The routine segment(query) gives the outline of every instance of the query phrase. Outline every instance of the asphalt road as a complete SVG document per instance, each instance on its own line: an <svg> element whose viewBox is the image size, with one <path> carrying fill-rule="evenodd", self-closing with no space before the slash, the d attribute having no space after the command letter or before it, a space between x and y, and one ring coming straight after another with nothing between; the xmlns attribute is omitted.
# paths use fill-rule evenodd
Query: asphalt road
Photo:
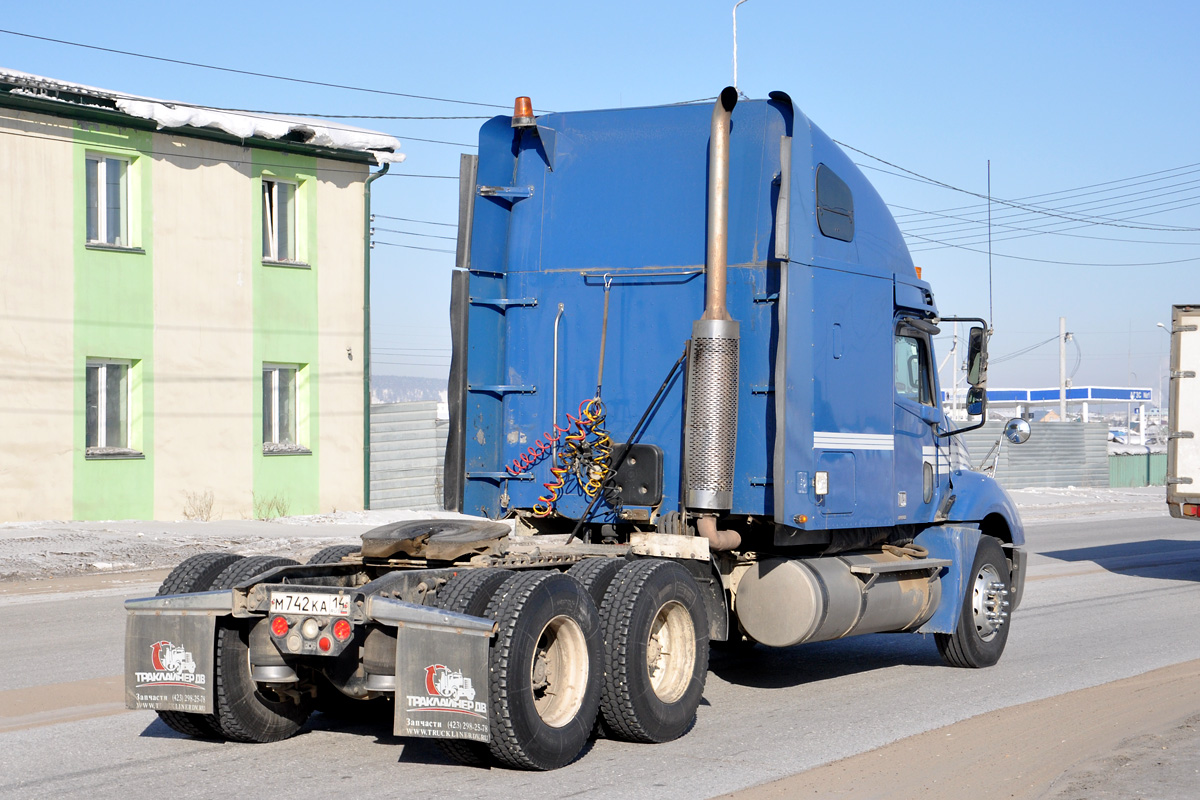
<svg viewBox="0 0 1200 800"><path fill-rule="evenodd" d="M654 746L599 740L574 765L546 774L460 767L449 763L432 743L397 740L386 722L354 723L315 714L308 730L290 741L268 745L219 744L186 739L167 729L152 713L124 711L120 679L124 625L122 598L152 593L162 573L0 586L0 608L8 622L0 651L0 798L46 797L178 800L264 793L300 798L355 794L362 797L683 798L710 797L765 783L983 714L1200 659L1200 525L1159 516L1124 515L1094 509L1028 523L1031 566L1024 602L1015 616L1006 654L997 667L976 672L942 667L931 636L879 635L779 650L756 648L743 657L714 652L696 727L679 741Z"/></svg>

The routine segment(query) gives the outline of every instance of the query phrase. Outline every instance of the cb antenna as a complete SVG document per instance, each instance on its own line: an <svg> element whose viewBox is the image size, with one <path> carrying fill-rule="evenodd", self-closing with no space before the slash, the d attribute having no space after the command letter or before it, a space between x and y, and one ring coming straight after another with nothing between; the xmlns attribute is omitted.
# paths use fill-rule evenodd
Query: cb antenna
<svg viewBox="0 0 1200 800"><path fill-rule="evenodd" d="M738 89L737 62L737 8L748 0L739 0L733 7L732 13L733 21L733 86L736 91Z"/></svg>

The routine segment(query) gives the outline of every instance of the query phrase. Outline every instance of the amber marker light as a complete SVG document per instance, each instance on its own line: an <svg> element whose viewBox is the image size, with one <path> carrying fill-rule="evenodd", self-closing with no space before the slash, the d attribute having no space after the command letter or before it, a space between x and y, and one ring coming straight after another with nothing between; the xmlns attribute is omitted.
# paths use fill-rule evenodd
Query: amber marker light
<svg viewBox="0 0 1200 800"><path fill-rule="evenodd" d="M918 266L915 266L914 269L915 269L916 277L920 280L922 277L922 268Z"/></svg>
<svg viewBox="0 0 1200 800"><path fill-rule="evenodd" d="M526 96L520 96L515 99L511 127L527 127L536 125L535 121L530 97Z"/></svg>

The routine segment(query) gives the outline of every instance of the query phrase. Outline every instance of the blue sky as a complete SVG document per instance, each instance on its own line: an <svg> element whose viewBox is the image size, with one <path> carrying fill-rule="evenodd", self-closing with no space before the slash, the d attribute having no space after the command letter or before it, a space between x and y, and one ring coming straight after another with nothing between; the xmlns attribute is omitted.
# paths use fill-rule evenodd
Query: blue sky
<svg viewBox="0 0 1200 800"><path fill-rule="evenodd" d="M783 89L830 136L888 162L960 189L986 194L990 158L993 197L1060 209L1048 213L993 204L994 359L1056 336L1061 315L1078 343L1067 350L1076 383L1158 387L1166 368L1168 311L1172 302L1200 302L1200 231L1163 231L1200 226L1200 110L1195 39L1200 12L1190 3L1012 2L1003 4L846 2L835 4L750 0L738 9L739 88L752 98ZM23 4L0 28L153 55L348 85L508 106L517 94L530 94L538 108L561 110L654 104L711 97L732 80L731 1L558 3L397 3L376 7L309 3L188 5L125 3L119 13L97 16L91 3ZM0 34L0 66L128 92L221 106L286 112L406 116L478 116L502 110L401 98L228 74ZM852 152L895 212L944 314L988 316L988 261L980 198L894 174L894 168ZM447 301L452 254L381 245L374 250L373 303L376 370L384 374L442 375L448 359ZM453 228L456 217L456 181L403 175L456 175L459 153L473 149L418 140L472 143L482 119L353 121L400 137L409 159L376 185L376 212L425 222L378 221L376 225L426 236L379 232L377 240L453 250ZM1058 348L1051 342L1023 356L993 364L991 386L1056 385Z"/></svg>

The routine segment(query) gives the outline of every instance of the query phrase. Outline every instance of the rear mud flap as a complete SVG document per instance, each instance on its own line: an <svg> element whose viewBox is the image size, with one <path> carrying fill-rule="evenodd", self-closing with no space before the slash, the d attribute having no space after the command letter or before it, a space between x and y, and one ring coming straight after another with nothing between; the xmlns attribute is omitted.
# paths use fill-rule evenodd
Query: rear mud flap
<svg viewBox="0 0 1200 800"><path fill-rule="evenodd" d="M126 707L132 709L167 710L204 714L213 713L214 647L217 616L230 613L231 603L229 591L199 594L149 598L126 601L128 611L125 644Z"/></svg>
<svg viewBox="0 0 1200 800"><path fill-rule="evenodd" d="M394 733L398 736L489 741L489 641L496 625L490 620L382 598L371 598L367 615L379 622L397 627L396 679Z"/></svg>

